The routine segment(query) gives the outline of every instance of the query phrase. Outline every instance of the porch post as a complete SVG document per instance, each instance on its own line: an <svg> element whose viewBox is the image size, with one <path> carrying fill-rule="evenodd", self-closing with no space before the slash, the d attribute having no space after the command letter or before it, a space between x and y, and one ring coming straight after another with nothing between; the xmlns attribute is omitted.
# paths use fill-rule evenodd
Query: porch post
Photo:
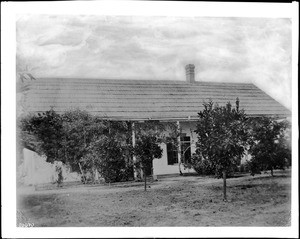
<svg viewBox="0 0 300 239"><path fill-rule="evenodd" d="M180 123L181 122L177 121L177 137L178 151L177 149L178 156L178 160L179 172L181 176L182 174L181 169L180 165L181 167L181 147L180 132Z"/></svg>
<svg viewBox="0 0 300 239"><path fill-rule="evenodd" d="M135 124L136 123L132 122L132 145L134 148L136 144L135 133ZM136 161L136 157L137 156L133 155L133 159L134 167L133 165L134 169L134 179L136 180L138 178L138 174L137 170L135 166Z"/></svg>

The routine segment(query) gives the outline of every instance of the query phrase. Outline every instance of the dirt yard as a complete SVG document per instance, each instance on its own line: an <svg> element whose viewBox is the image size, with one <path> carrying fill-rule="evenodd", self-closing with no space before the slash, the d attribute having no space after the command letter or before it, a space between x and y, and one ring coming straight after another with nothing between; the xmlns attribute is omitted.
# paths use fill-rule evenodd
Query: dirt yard
<svg viewBox="0 0 300 239"><path fill-rule="evenodd" d="M142 183L123 183L108 185L64 187L57 189L34 191L18 190L17 218L20 226L30 223L36 227L60 227L77 226L82 227L89 226L98 227L125 226L129 227L152 226L248 226L290 226L291 204L291 177L290 170L275 172L273 179L268 173L255 176L244 176L227 180L227 192L228 202L222 202L222 180L208 177L188 176L161 178L157 181L148 183L149 187L145 193Z"/></svg>

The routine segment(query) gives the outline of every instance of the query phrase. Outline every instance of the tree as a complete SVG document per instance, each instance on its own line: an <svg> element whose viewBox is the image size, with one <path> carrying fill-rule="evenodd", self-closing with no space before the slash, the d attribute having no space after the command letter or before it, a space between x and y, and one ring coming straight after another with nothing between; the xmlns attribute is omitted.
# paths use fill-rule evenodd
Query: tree
<svg viewBox="0 0 300 239"><path fill-rule="evenodd" d="M192 161L194 165L202 161L214 171L217 177L223 177L223 198L225 202L227 200L226 193L226 176L232 169L236 165L240 163L241 158L244 153L247 146L248 133L247 124L247 117L243 110L239 110L239 102L237 98L236 107L233 109L229 101L225 106L219 106L211 101L203 104L204 109L198 113L199 118L195 132L198 134L198 140L196 144L196 152Z"/></svg>
<svg viewBox="0 0 300 239"><path fill-rule="evenodd" d="M135 147L134 152L139 161L141 168L143 171L145 186L145 192L146 190L146 169L150 167L151 167L153 159L156 158L161 158L162 156L162 150L158 144L157 138L156 137L152 135L146 136L147 135L142 135L137 142Z"/></svg>
<svg viewBox="0 0 300 239"><path fill-rule="evenodd" d="M133 173L132 152L132 145L130 139L131 135L131 131L129 129L130 125L126 122L111 121L107 121L106 124L107 130L90 145L87 155L84 158L86 164L94 165L104 178L106 182L117 182L125 180L129 180Z"/></svg>
<svg viewBox="0 0 300 239"><path fill-rule="evenodd" d="M87 183L87 173L91 175L91 180L94 181L94 177L97 170L101 172L106 180L110 182L128 179L133 171L132 168L132 152L130 124L128 122L108 121L92 115L85 111L77 110L68 111L62 114L58 114L53 110L35 115L29 115L18 120L18 133L22 146L30 149L42 155L46 156L48 162L60 161L71 166L72 170L82 175L82 182Z"/></svg>
<svg viewBox="0 0 300 239"><path fill-rule="evenodd" d="M17 164L18 166L23 163L23 148L26 148L36 152L40 154L43 154L41 148L40 142L35 134L33 134L32 129L30 121L32 115L28 115L25 117L18 117L17 122L16 133L17 145L16 143L17 149Z"/></svg>
<svg viewBox="0 0 300 239"><path fill-rule="evenodd" d="M87 161L85 157L89 151L91 144L96 141L103 134L108 130L107 126L107 122L97 117L92 115L85 111L77 110L67 111L61 116L62 120L63 130L63 137L61 137L63 154L61 159L64 163L68 163L71 167L73 171L80 173L83 177L85 183L85 170L94 171L94 165Z"/></svg>
<svg viewBox="0 0 300 239"><path fill-rule="evenodd" d="M30 115L27 117L21 118L18 122L19 133L21 144L25 147L30 149L38 153L47 157L47 162L53 163L55 160L59 161L62 156L62 147L63 129L62 120L61 116L51 109L51 110L35 115Z"/></svg>
<svg viewBox="0 0 300 239"><path fill-rule="evenodd" d="M137 124L136 131L137 131L136 138L136 144L134 148L134 154L137 158L137 162L135 166L143 171L145 186L145 192L147 185L146 186L147 178L146 180L147 173L147 169L151 168L152 170L152 165L153 159L162 157L162 153L163 151L159 145L162 141L163 133L165 129L164 125L158 122L148 121L150 122L145 122L141 124Z"/></svg>
<svg viewBox="0 0 300 239"><path fill-rule="evenodd" d="M290 164L291 160L291 150L289 146L287 131L290 126L289 122L285 120L283 121L278 121L269 117L261 117L252 120L251 125L251 135L252 137L249 151L252 157L250 161L250 170L252 175L263 170L270 170L273 177L273 169L283 169Z"/></svg>
<svg viewBox="0 0 300 239"><path fill-rule="evenodd" d="M78 110L67 112L63 115L63 122L65 135L64 142L65 157L74 170L82 174L83 183L87 183L87 177L86 173L88 173L92 182L94 181L96 172L97 169L107 182L117 182L123 180L127 180L130 176L131 155L131 143L130 141L131 133L127 122L111 121L107 121L83 111Z"/></svg>
<svg viewBox="0 0 300 239"><path fill-rule="evenodd" d="M47 159L47 162L53 163L55 161L60 161L71 166L72 170L82 174L83 176L84 173L81 166L81 161L87 152L89 144L105 130L103 121L95 117L84 111L76 110L68 111L63 114L57 114L52 108L51 110L41 113L24 116L18 122L18 132L22 146L32 150L41 155L45 155Z"/></svg>

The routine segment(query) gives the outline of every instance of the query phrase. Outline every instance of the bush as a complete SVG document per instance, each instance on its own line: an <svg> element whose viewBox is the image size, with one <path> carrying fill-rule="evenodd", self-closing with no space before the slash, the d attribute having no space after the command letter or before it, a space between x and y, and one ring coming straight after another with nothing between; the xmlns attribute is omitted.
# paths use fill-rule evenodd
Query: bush
<svg viewBox="0 0 300 239"><path fill-rule="evenodd" d="M192 157L191 162L193 169L200 175L214 175L215 173L215 168L210 162L210 161L202 159L199 155L194 154Z"/></svg>
<svg viewBox="0 0 300 239"><path fill-rule="evenodd" d="M17 123L18 127L17 130L19 138L19 142L22 147L25 147L34 151L41 155L45 155L47 158L47 162L53 163L55 161L59 161L63 158L63 154L62 147L63 149L62 140L64 137L63 132L62 117L53 110L44 112L33 115L29 115L25 117L18 119Z"/></svg>
<svg viewBox="0 0 300 239"><path fill-rule="evenodd" d="M128 165L126 165L126 163L124 159L114 158L116 159L109 159L107 158L103 160L100 160L99 164L99 168L98 168L100 173L106 182L115 182L128 181L129 179L132 175L132 169L133 168Z"/></svg>
<svg viewBox="0 0 300 239"><path fill-rule="evenodd" d="M244 172L250 173L253 177L256 174L261 174L261 169L259 165L260 164L255 163L254 161L250 160L251 161L247 161L243 164L244 170Z"/></svg>
<svg viewBox="0 0 300 239"><path fill-rule="evenodd" d="M238 172L243 173L248 172L247 169L246 165L244 164L246 163L242 163L238 168Z"/></svg>
<svg viewBox="0 0 300 239"><path fill-rule="evenodd" d="M117 140L115 137L101 136L98 141L97 141L89 148L89 152L84 159L86 170L93 171L94 168L98 168L97 169L106 182L118 182L128 180L133 175L132 166L131 154L131 150L130 146L126 144L122 144L122 141Z"/></svg>
<svg viewBox="0 0 300 239"><path fill-rule="evenodd" d="M223 176L222 173L222 169L216 165L211 162L210 160L206 160L200 157L199 155L195 154L192 157L191 162L193 169L200 175L213 175L218 178L220 178ZM231 167L227 168L226 171L227 177L233 177L234 173L238 171L238 169L237 165L231 165Z"/></svg>
<svg viewBox="0 0 300 239"><path fill-rule="evenodd" d="M290 138L288 134L290 127L290 123L287 121L279 121L275 119L266 117L260 117L262 118L252 119L252 135L251 143L249 151L252 156L251 160L249 163L249 168L252 175L253 175L261 171L271 170L271 174L273 177L273 169L283 169L289 165L291 158Z"/></svg>
<svg viewBox="0 0 300 239"><path fill-rule="evenodd" d="M107 121L92 115L85 111L77 110L65 112L61 115L56 113L53 109L40 114L27 116L18 120L18 133L21 145L46 156L48 162L61 161L71 166L72 170L81 174L83 183L94 182L96 168L108 182L127 180L133 175L132 156L131 149L131 133L128 122Z"/></svg>

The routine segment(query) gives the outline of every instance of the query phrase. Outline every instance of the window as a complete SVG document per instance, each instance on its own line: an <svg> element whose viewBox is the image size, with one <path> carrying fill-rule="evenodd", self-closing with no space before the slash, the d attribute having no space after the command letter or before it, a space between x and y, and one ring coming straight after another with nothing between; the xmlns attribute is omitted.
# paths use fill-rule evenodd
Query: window
<svg viewBox="0 0 300 239"><path fill-rule="evenodd" d="M181 161L184 163L191 163L191 147L190 137L188 136L183 136L180 138L181 142ZM178 152L176 146L176 144L172 142L176 142L177 139L169 139L167 145L167 155L168 165L178 164Z"/></svg>
<svg viewBox="0 0 300 239"><path fill-rule="evenodd" d="M167 155L168 165L172 165L178 163L178 154L177 150L176 145L175 146L173 142L172 144L172 141L167 143Z"/></svg>
<svg viewBox="0 0 300 239"><path fill-rule="evenodd" d="M188 136L183 136L185 137L181 137L181 157L182 163L191 163L191 146L190 137Z"/></svg>

